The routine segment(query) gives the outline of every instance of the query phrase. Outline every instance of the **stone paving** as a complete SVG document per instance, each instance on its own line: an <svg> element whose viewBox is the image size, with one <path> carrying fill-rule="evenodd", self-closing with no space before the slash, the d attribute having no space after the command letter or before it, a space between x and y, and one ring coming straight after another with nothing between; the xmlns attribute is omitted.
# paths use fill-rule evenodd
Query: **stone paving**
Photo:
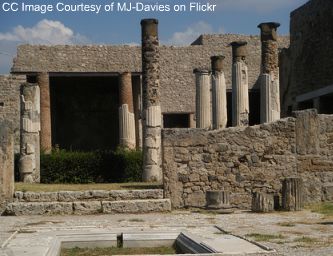
<svg viewBox="0 0 333 256"><path fill-rule="evenodd" d="M208 212L186 211L174 211L170 213L134 214L99 215L81 216L74 216L70 215L64 216L38 216L0 217L0 244L4 244L17 230L19 234L29 234L31 237L31 242L27 241L26 246L36 247L47 242L49 238L45 236L44 240L33 240L35 232L82 231L96 229L108 230L112 232L145 231L165 231L186 230L194 234L199 235L204 238L209 238L208 235L216 225L227 232L237 235L245 236L254 233L262 235L266 234L273 235L275 237L259 243L276 250L276 253L271 253L266 255L333 255L333 218L324 218L319 214L306 211L292 213L288 212L264 214L258 214L242 211L238 211L233 214L214 214ZM0 256L11 255L5 253L5 248L0 248ZM17 235L10 240L11 245L15 244ZM214 231L217 238L222 233ZM247 236L248 239L253 240L253 237Z"/></svg>

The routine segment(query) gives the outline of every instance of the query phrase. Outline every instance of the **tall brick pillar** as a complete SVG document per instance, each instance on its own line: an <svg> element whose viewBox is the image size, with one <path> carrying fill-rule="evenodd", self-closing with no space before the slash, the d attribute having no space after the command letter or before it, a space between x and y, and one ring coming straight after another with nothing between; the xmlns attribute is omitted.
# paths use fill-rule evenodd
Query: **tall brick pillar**
<svg viewBox="0 0 333 256"><path fill-rule="evenodd" d="M141 21L142 33L142 68L143 90L143 155L144 153L143 162L143 181L155 181L162 182L161 156L161 117L160 94L160 66L159 62L160 56L159 50L158 27L158 20L154 19L144 19Z"/></svg>
<svg viewBox="0 0 333 256"><path fill-rule="evenodd" d="M247 51L247 42L241 41L231 42L232 50L233 61L232 68L232 122L233 126L247 126L249 123L249 105L248 82L248 70L246 61Z"/></svg>
<svg viewBox="0 0 333 256"><path fill-rule="evenodd" d="M210 93L211 83L210 73L208 70L202 69L194 69L193 73L194 72L196 80L196 127L199 128L211 128L212 121L211 120L211 91Z"/></svg>
<svg viewBox="0 0 333 256"><path fill-rule="evenodd" d="M20 158L19 162L20 180L27 183L35 183L40 182L40 104L40 87L36 84L27 83L22 85L21 90L21 115L20 122L21 120L20 143Z"/></svg>
<svg viewBox="0 0 333 256"><path fill-rule="evenodd" d="M227 105L226 90L226 86L224 70L223 64L225 57L223 56L211 56L212 74L212 100L213 122L213 129L222 129L226 127L227 123Z"/></svg>
<svg viewBox="0 0 333 256"><path fill-rule="evenodd" d="M278 52L277 33L277 28L281 25L278 23L271 22L267 23L262 23L257 26L261 31L262 54L261 61L260 90L261 90L261 123L271 122L280 119L280 103L279 80Z"/></svg>
<svg viewBox="0 0 333 256"><path fill-rule="evenodd" d="M0 204L6 199L13 197L14 191L14 145L13 132L11 128L8 123L4 122L0 122Z"/></svg>
<svg viewBox="0 0 333 256"><path fill-rule="evenodd" d="M135 128L134 109L133 104L132 81L131 72L125 72L120 74L119 79L119 125L120 145L124 147L124 148L133 149L136 147L135 132Z"/></svg>
<svg viewBox="0 0 333 256"><path fill-rule="evenodd" d="M41 150L45 153L50 153L52 149L51 125L51 114L50 93L49 76L47 72L37 73L37 82L40 88L40 119L41 125L40 138Z"/></svg>

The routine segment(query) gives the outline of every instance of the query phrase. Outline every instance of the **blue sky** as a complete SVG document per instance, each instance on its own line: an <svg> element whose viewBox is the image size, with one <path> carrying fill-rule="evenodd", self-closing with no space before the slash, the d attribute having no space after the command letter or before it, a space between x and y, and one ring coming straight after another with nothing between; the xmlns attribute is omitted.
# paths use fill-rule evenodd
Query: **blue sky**
<svg viewBox="0 0 333 256"><path fill-rule="evenodd" d="M266 21L276 21L281 23L279 34L289 34L289 16L291 11L308 1L306 0L208 0L204 1L186 0L135 0L131 1L121 0L117 1L109 0L34 0L27 1L16 1L20 6L22 2L29 4L49 4L56 5L59 1L68 4L99 4L104 5L113 2L127 2L149 4L184 4L188 6L190 2L217 4L215 12L187 12L177 13L172 11L168 12L102 12L98 14L90 13L67 13L54 11L46 14L21 12L4 12L0 7L0 74L8 73L16 52L16 46L23 43L40 44L140 44L140 19L145 18L158 18L160 40L162 44L185 45L190 43L201 34L220 33L258 34L257 24ZM5 2L13 3L13 0L1 0L1 5Z"/></svg>

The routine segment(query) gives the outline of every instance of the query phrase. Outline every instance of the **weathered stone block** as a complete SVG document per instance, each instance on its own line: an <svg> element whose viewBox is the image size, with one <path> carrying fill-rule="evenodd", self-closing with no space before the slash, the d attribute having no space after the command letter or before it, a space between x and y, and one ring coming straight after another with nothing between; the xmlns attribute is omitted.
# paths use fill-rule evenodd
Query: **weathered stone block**
<svg viewBox="0 0 333 256"><path fill-rule="evenodd" d="M80 202L73 202L73 208L74 214L92 214L101 213L102 211L102 205L100 201L82 201Z"/></svg>
<svg viewBox="0 0 333 256"><path fill-rule="evenodd" d="M11 203L7 205L5 212L5 215L12 215L16 216L25 215L38 215L51 214L49 215L56 214L72 214L73 212L73 207L72 203L50 202L14 202L16 203Z"/></svg>
<svg viewBox="0 0 333 256"><path fill-rule="evenodd" d="M230 206L230 192L228 191L224 191L218 190L214 191L210 190L212 191L206 191L206 207L210 209L218 209L225 208Z"/></svg>
<svg viewBox="0 0 333 256"><path fill-rule="evenodd" d="M317 154L319 149L319 139L318 141L319 133L319 122L316 108L302 111L297 111L293 112L296 118L296 147L297 153L302 155L307 154Z"/></svg>
<svg viewBox="0 0 333 256"><path fill-rule="evenodd" d="M266 193L254 192L252 198L252 203L251 208L253 212L270 212L274 210L274 199L273 195L267 194Z"/></svg>
<svg viewBox="0 0 333 256"><path fill-rule="evenodd" d="M14 146L13 133L11 129L8 124L4 122L0 122L0 203L4 199L12 198L14 193Z"/></svg>
<svg viewBox="0 0 333 256"><path fill-rule="evenodd" d="M103 213L140 213L157 212L161 212L170 211L171 209L171 204L169 199L155 199L153 200L142 200L120 201L103 201L102 204Z"/></svg>
<svg viewBox="0 0 333 256"><path fill-rule="evenodd" d="M287 178L283 180L282 185L282 209L288 211L298 211L302 210L304 201L303 182L301 178Z"/></svg>

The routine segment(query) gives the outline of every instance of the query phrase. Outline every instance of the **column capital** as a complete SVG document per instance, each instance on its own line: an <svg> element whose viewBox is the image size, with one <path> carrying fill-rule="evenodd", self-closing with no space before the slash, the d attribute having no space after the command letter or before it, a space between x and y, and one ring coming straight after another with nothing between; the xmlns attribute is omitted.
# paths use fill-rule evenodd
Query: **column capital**
<svg viewBox="0 0 333 256"><path fill-rule="evenodd" d="M193 71L194 74L209 75L210 71L208 69L200 68L195 68Z"/></svg>
<svg viewBox="0 0 333 256"><path fill-rule="evenodd" d="M148 36L158 36L158 20L156 19L142 19L140 23L142 28L142 35L143 37Z"/></svg>
<svg viewBox="0 0 333 256"><path fill-rule="evenodd" d="M247 42L245 41L235 41L230 43L230 46L232 46L232 50L233 60L234 60L240 57L241 58L243 59L244 58L247 56Z"/></svg>
<svg viewBox="0 0 333 256"><path fill-rule="evenodd" d="M225 56L221 55L217 55L219 56L211 56L211 65L213 73L215 71L216 71L220 72L223 71L224 62Z"/></svg>
<svg viewBox="0 0 333 256"><path fill-rule="evenodd" d="M266 22L264 23L260 23L258 26L258 27L261 31L261 41L273 40L276 41L277 39L277 29L280 25L280 23L274 22Z"/></svg>

